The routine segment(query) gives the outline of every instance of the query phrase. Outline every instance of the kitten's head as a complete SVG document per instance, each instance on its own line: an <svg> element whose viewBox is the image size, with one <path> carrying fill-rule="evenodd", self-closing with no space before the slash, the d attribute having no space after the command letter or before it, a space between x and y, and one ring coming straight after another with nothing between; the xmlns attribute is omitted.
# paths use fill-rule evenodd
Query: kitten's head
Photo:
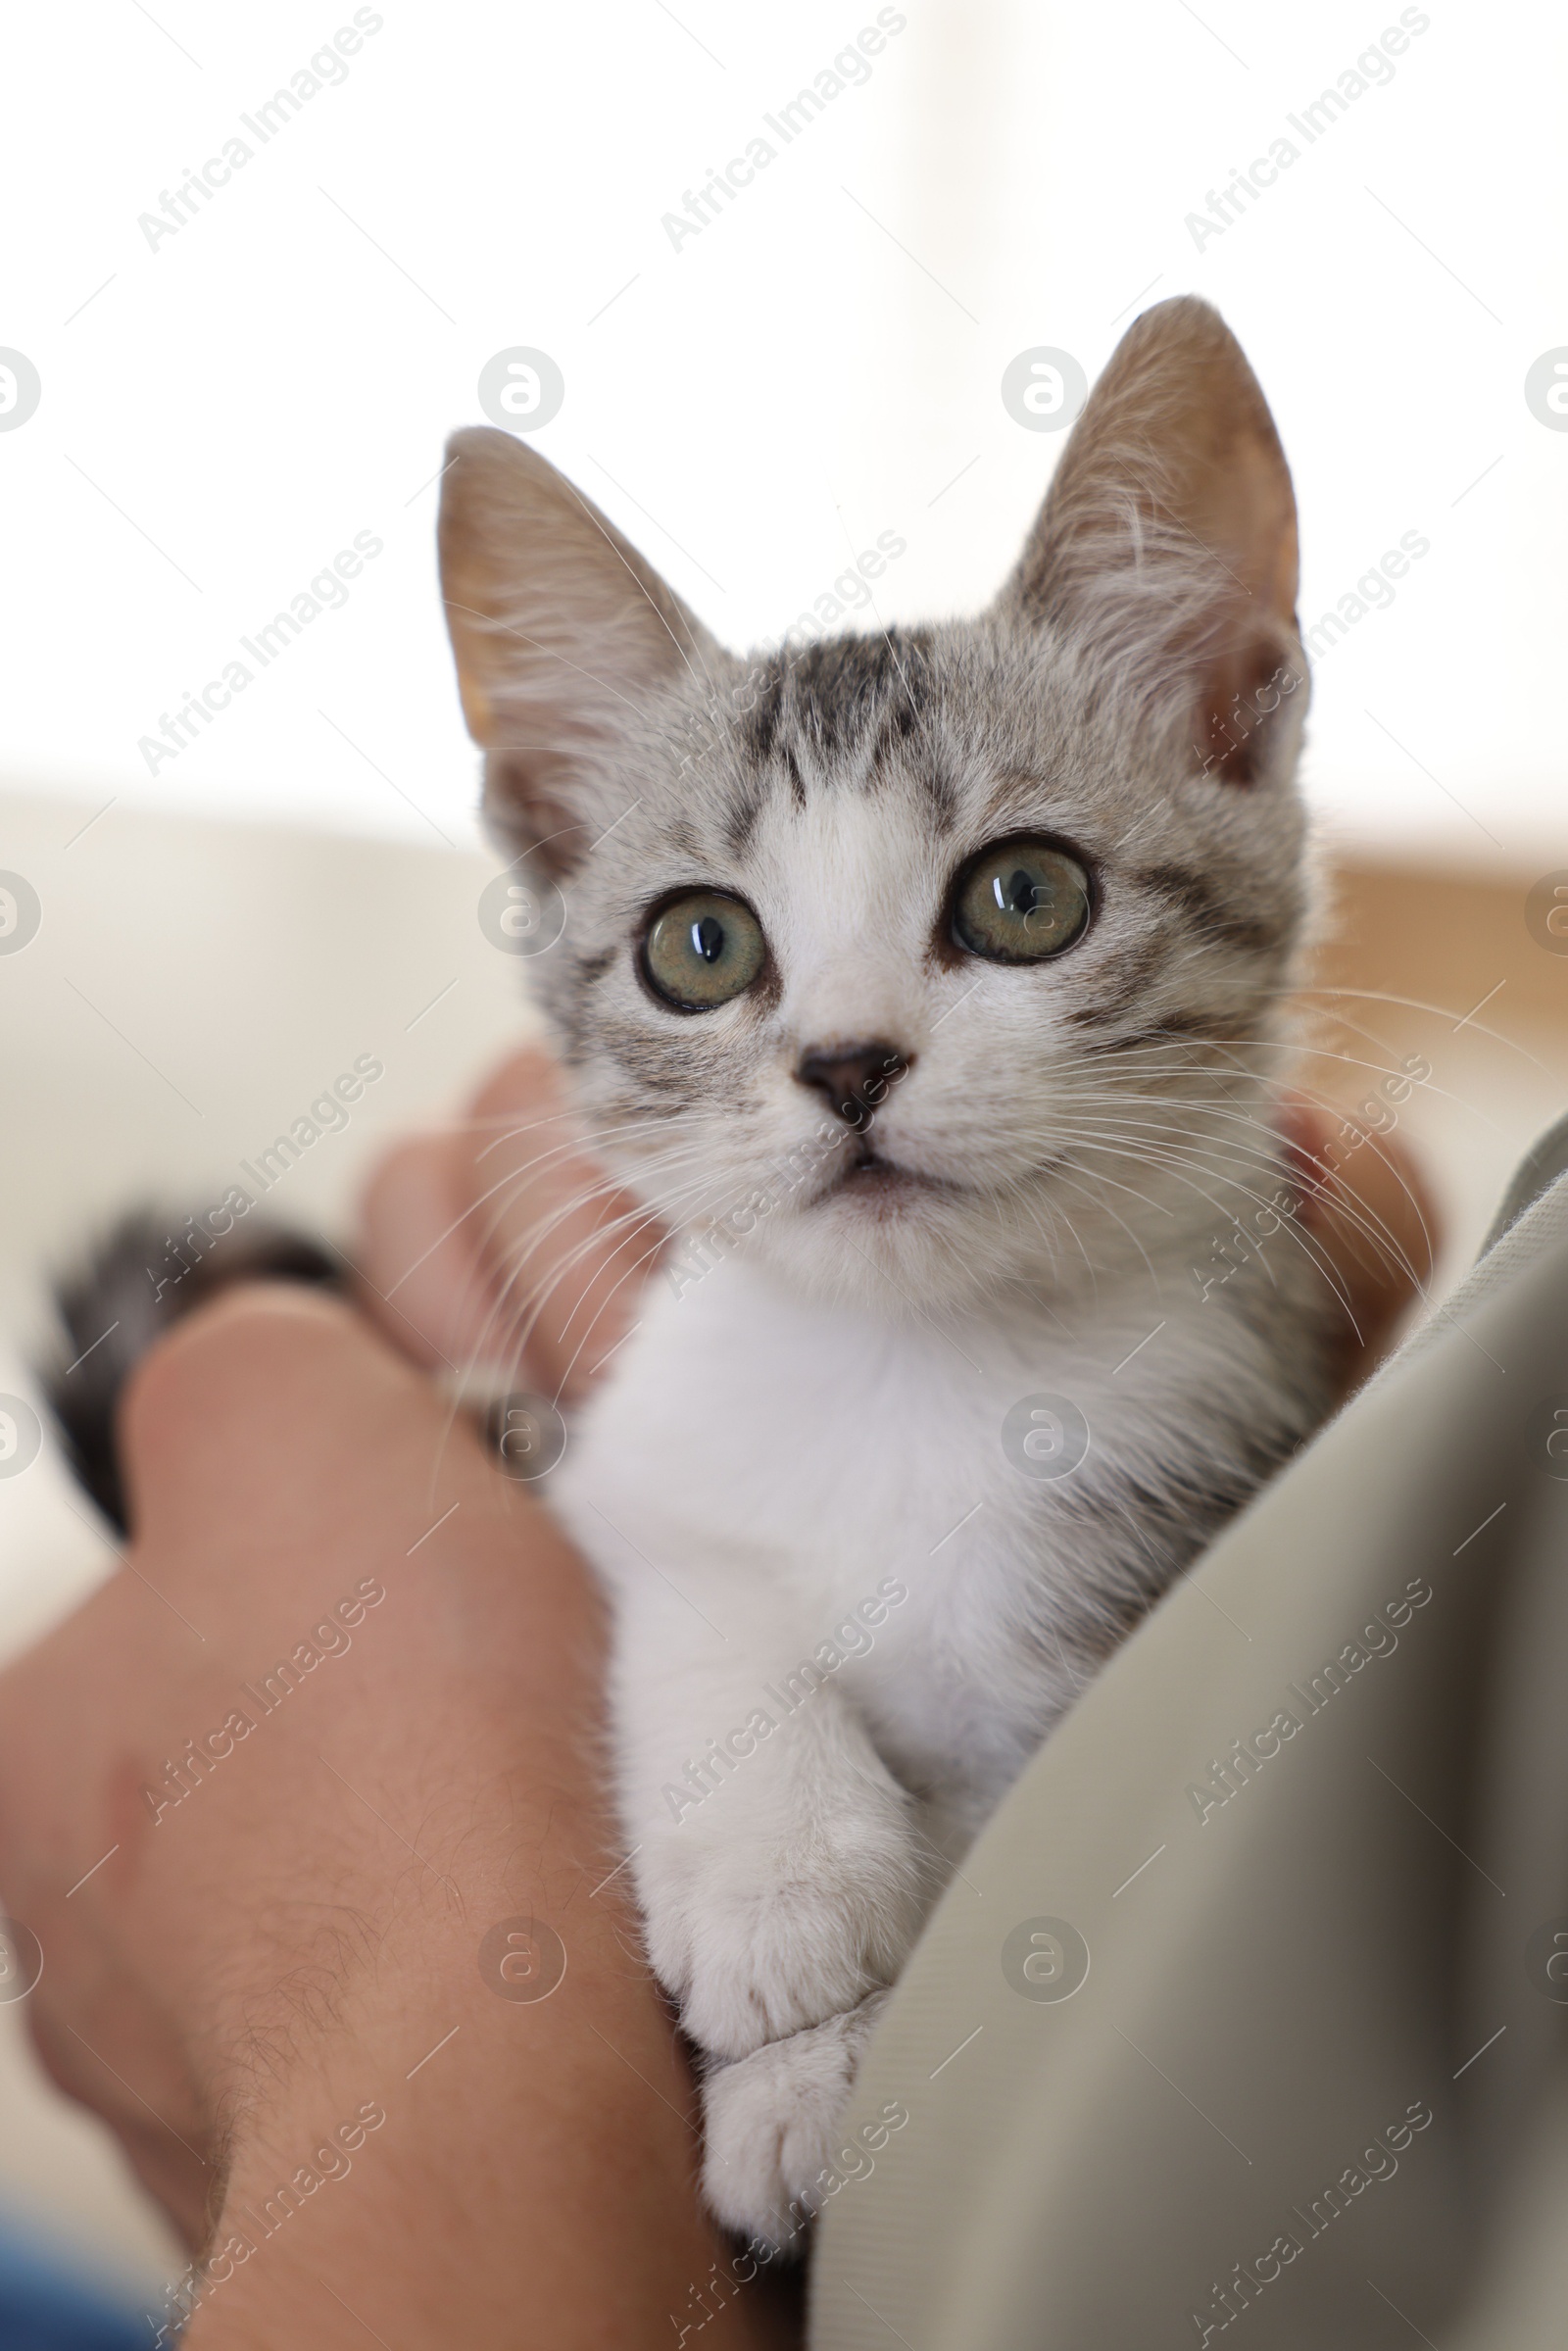
<svg viewBox="0 0 1568 2351"><path fill-rule="evenodd" d="M455 437L440 520L443 581L466 718L486 754L486 809L497 833L566 900L564 934L532 967L601 1153L677 1227L722 1219L798 1283L891 1304L951 1301L1009 1279L1069 1283L1134 1249L1158 1219L1213 1224L1215 1199L1272 1187L1265 1102L1303 900L1302 818L1293 782L1307 690L1296 620L1297 530L1291 481L1268 410L1239 346L1212 310L1189 297L1151 310L1126 335L1074 428L1016 571L978 619L852 636L746 660L728 654L599 512L527 444L483 428Z"/></svg>

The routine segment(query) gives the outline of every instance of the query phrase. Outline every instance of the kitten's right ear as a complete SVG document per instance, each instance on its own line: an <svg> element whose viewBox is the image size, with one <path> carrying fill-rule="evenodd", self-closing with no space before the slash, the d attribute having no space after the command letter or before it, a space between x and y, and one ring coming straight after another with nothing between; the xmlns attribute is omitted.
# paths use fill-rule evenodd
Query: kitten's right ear
<svg viewBox="0 0 1568 2351"><path fill-rule="evenodd" d="M492 828L513 851L536 850L548 870L564 871L588 843L579 787L605 766L634 729L645 703L664 684L690 673L705 681L716 675L724 659L715 641L609 519L533 448L502 430L476 426L455 433L448 445L438 529L442 589L466 724L485 755L485 813Z"/></svg>

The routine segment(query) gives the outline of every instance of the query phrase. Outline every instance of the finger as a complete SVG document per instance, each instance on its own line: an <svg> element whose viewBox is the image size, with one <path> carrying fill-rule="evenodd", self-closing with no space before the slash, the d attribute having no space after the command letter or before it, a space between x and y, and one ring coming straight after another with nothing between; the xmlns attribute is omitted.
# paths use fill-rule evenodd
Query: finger
<svg viewBox="0 0 1568 2351"><path fill-rule="evenodd" d="M401 1350L427 1369L458 1368L471 1360L492 1309L487 1270L470 1218L452 1136L432 1134L413 1137L391 1150L373 1170L361 1200L359 1261L365 1276L359 1302Z"/></svg>
<svg viewBox="0 0 1568 2351"><path fill-rule="evenodd" d="M466 1219L484 1263L482 1287L490 1317L485 1352L503 1363L525 1358L530 1377L551 1394L570 1399L580 1395L638 1319L637 1297L663 1242L663 1228L605 1168L569 1102L557 1063L539 1049L528 1049L506 1063L475 1099L466 1131L454 1145L458 1188L466 1200Z"/></svg>
<svg viewBox="0 0 1568 2351"><path fill-rule="evenodd" d="M1401 1138L1347 1128L1316 1104L1298 1100L1288 1104L1281 1122L1302 1190L1301 1219L1327 1262L1345 1300L1338 1342L1340 1383L1346 1394L1364 1379L1393 1343L1398 1323L1429 1285L1442 1236L1434 1196L1418 1160Z"/></svg>
<svg viewBox="0 0 1568 2351"><path fill-rule="evenodd" d="M251 1526L268 1517L274 1547L282 1531L299 1545L273 1560L253 1601L258 1611L271 1611L285 1592L302 1593L319 1572L324 1507L338 1535L334 1574L379 1535L375 1526L350 1524L365 1507L367 1465L378 1445L393 1444L410 1467L399 1495L418 1514L435 1471L461 1477L481 1453L464 1422L455 1424L424 1382L343 1301L291 1284L238 1285L185 1318L136 1364L120 1405L121 1442L138 1549L193 1538L179 1564L205 1576L199 1557L211 1527L232 1521L234 1556L249 1555Z"/></svg>

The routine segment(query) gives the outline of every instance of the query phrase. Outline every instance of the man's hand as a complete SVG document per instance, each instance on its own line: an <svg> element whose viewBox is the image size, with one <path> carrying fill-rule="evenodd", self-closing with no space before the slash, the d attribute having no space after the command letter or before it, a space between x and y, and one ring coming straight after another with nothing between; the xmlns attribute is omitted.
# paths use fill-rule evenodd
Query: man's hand
<svg viewBox="0 0 1568 2351"><path fill-rule="evenodd" d="M44 2059L63 2085L106 2116L192 2245L215 2250L190 2344L466 2346L654 2344L727 2299L707 2339L750 2341L766 2321L766 2285L745 2287L696 2199L697 2108L680 2046L640 1953L602 1776L601 1609L576 1557L525 1491L502 1477L426 1383L345 1308L282 1289L239 1293L188 1322L147 1360L128 1396L123 1431L138 1539L127 1564L42 1647L0 1677L0 1891L45 1960L29 2008Z"/></svg>
<svg viewBox="0 0 1568 2351"><path fill-rule="evenodd" d="M400 1347L430 1368L466 1369L474 1361L512 1367L525 1358L535 1385L569 1401L581 1396L598 1367L636 1318L635 1298L665 1238L657 1221L606 1174L565 1096L558 1065L544 1051L530 1047L501 1065L457 1125L399 1144L380 1164L366 1194L361 1256L373 1287L363 1301Z"/></svg>

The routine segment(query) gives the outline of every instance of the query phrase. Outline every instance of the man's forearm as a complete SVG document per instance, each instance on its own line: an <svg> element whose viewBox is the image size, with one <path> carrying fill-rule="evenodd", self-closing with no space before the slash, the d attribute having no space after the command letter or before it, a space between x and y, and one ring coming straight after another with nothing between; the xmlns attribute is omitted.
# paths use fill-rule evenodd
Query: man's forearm
<svg viewBox="0 0 1568 2351"><path fill-rule="evenodd" d="M122 1417L138 1534L134 1560L29 1658L8 1671L0 1713L0 1857L8 1899L51 1954L30 2005L38 2039L61 2082L107 2114L201 2256L168 2314L199 2351L382 2343L388 2351L676 2344L705 2318L704 2343L760 2339L768 2291L716 2236L696 2196L696 2109L681 2044L643 1959L603 1766L603 1610L555 1522L495 1470L438 1396L341 1307L282 1292L230 1299L185 1325L142 1370Z"/></svg>
<svg viewBox="0 0 1568 2351"><path fill-rule="evenodd" d="M193 2281L192 2351L219 2351L307 2341L327 2351L379 2339L396 2351L421 2347L675 2343L706 2286L705 2309L738 2303L726 2326L705 2329L705 2340L756 2341L762 2297L740 2295L730 2259L697 2207L694 2101L666 2021L633 1949L607 1935L576 1931L572 1906L566 1979L545 1999L511 1999L483 1981L471 1940L443 1934L416 2000L368 2000L295 2076L279 2103L265 2102L237 2121L222 2204L207 2260ZM522 1929L513 1949L519 1966L538 1965Z"/></svg>

